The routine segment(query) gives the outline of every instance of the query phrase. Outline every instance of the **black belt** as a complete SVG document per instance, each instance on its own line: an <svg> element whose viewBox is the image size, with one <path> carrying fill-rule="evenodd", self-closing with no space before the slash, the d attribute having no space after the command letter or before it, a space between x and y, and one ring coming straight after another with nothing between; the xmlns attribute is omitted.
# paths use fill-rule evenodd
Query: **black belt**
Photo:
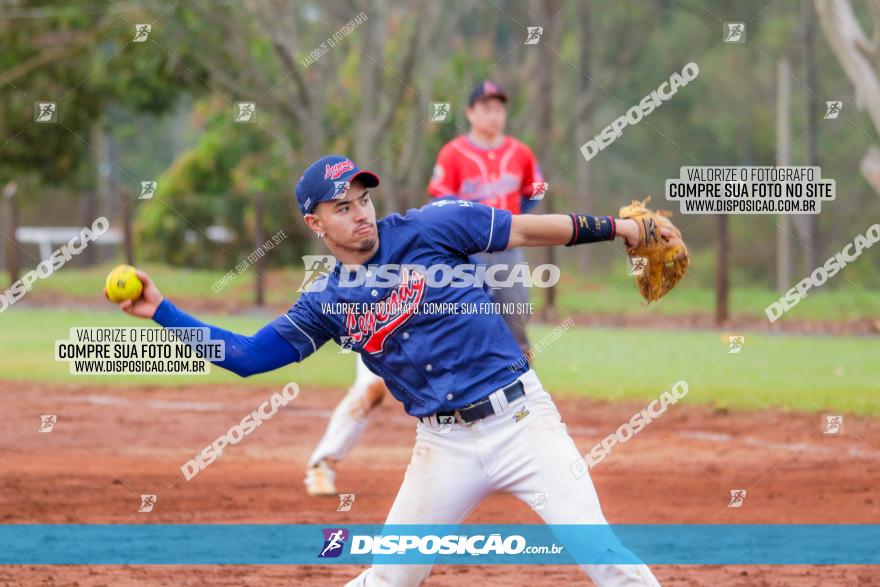
<svg viewBox="0 0 880 587"><path fill-rule="evenodd" d="M434 419L441 424L453 422L459 422L470 423L495 414L495 410L492 405L489 395L484 398L453 411L442 411L430 416L419 418L423 422L430 419ZM511 384L505 387L502 390L509 404L525 395L524 387L521 381L518 379ZM452 416L452 420L448 419Z"/></svg>

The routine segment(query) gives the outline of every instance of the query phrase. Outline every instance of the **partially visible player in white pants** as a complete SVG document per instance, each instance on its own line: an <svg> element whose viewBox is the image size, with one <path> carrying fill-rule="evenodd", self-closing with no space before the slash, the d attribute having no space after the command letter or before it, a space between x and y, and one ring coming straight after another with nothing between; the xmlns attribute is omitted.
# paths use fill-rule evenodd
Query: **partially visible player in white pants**
<svg viewBox="0 0 880 587"><path fill-rule="evenodd" d="M550 396L543 388L534 371L530 370L520 378L527 394L508 405L504 394L497 392L491 395L496 414L469 424L440 425L435 419L420 420L417 425L417 435L412 457L400 489L385 524L459 524L488 495L495 492L511 493L532 507L535 493L549 493L549 501L538 512L547 524L606 524L595 489L588 473L578 478L569 467L581 458ZM374 565L349 582L346 587L413 587L421 584L431 572L432 565ZM581 565L584 572L599 586L657 586L658 582L646 565Z"/></svg>
<svg viewBox="0 0 880 587"><path fill-rule="evenodd" d="M357 443L370 422L373 412L387 394L387 389L382 379L367 368L359 355L357 355L355 380L345 396L333 411L324 434L314 450L309 460L305 480L307 494L315 496L336 495L334 464L345 458Z"/></svg>

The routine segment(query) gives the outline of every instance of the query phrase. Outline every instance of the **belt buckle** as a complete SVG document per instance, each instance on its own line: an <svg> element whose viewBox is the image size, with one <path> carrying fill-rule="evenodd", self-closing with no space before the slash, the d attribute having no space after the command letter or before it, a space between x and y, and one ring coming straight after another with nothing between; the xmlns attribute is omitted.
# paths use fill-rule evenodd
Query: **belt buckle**
<svg viewBox="0 0 880 587"><path fill-rule="evenodd" d="M462 417L459 409L455 409L453 414L456 422L461 425L466 427L470 427L474 422L468 422L464 421Z"/></svg>

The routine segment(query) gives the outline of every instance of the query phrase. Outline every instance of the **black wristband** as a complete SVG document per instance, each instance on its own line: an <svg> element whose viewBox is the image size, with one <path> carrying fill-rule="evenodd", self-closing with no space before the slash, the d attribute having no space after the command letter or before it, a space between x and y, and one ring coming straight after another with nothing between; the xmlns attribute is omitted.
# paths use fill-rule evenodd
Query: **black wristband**
<svg viewBox="0 0 880 587"><path fill-rule="evenodd" d="M613 216L604 216L598 217L582 214L570 214L573 226L573 232L572 237L567 246L612 240L616 237L616 225Z"/></svg>

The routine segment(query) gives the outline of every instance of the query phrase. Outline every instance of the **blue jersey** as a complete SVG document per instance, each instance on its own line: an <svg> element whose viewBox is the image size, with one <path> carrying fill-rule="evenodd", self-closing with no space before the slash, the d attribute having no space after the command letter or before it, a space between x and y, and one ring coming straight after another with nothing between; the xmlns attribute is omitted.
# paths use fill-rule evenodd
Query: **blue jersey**
<svg viewBox="0 0 880 587"><path fill-rule="evenodd" d="M301 361L329 340L348 345L362 356L369 369L383 378L394 397L401 401L409 415L424 416L465 406L506 385L528 370L516 341L499 313L486 311L491 301L483 287L441 285L420 271L401 267L397 284L382 288L382 282L365 283L352 288L339 262L327 276L315 281L286 314L274 320L270 325L296 349ZM395 213L378 221L379 247L374 256L365 263L367 276L380 267L415 265L428 268L442 264L453 268L469 263L468 254L505 250L509 240L512 215L506 211L464 201L442 200L400 215Z"/></svg>

